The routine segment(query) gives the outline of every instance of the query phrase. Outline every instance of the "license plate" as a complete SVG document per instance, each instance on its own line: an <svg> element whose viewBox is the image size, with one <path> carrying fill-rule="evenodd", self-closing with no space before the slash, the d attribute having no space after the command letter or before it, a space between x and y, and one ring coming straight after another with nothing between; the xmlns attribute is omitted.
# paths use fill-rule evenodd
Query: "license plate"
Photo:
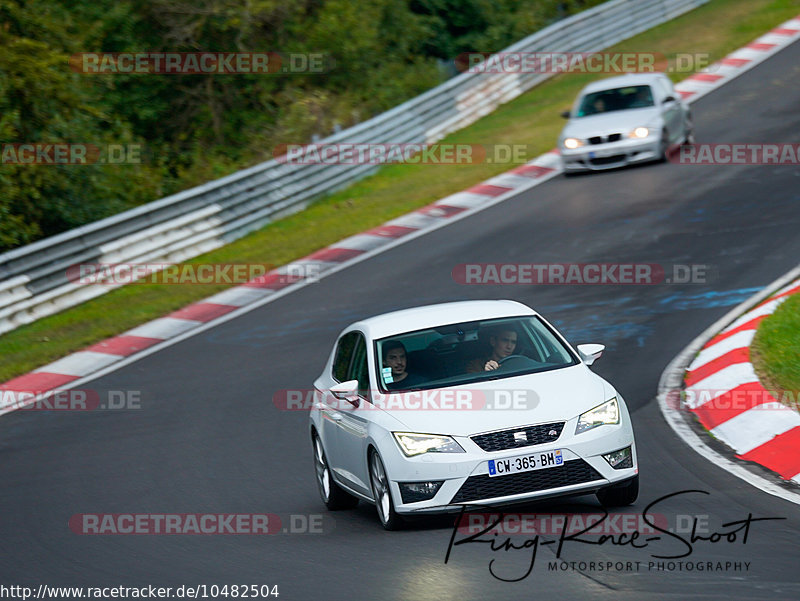
<svg viewBox="0 0 800 601"><path fill-rule="evenodd" d="M526 455L504 459L488 460L489 474L490 477L496 477L515 473L531 471L556 467L564 465L562 451L561 449L550 451L533 453Z"/></svg>

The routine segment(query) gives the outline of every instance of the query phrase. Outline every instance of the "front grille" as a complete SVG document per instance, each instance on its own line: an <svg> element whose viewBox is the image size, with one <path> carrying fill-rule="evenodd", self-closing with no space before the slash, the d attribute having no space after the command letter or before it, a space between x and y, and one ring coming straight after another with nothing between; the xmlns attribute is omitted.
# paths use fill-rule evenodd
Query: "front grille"
<svg viewBox="0 0 800 601"><path fill-rule="evenodd" d="M589 482L603 479L598 472L582 459L565 462L563 466L537 470L496 477L486 475L472 476L468 478L453 498L451 503L460 503L552 489L560 487Z"/></svg>
<svg viewBox="0 0 800 601"><path fill-rule="evenodd" d="M596 145L609 142L614 142L621 141L622 137L621 133L614 133L607 136L593 136L588 138L589 143L592 145Z"/></svg>
<svg viewBox="0 0 800 601"><path fill-rule="evenodd" d="M604 165L616 163L621 162L625 160L625 155L613 155L615 156L589 158L590 164L597 165Z"/></svg>
<svg viewBox="0 0 800 601"><path fill-rule="evenodd" d="M564 426L565 422L556 422L494 432L472 436L471 440L477 444L484 451L492 452L543 444L555 441L560 435ZM515 433L521 433L525 432L525 440L515 439Z"/></svg>

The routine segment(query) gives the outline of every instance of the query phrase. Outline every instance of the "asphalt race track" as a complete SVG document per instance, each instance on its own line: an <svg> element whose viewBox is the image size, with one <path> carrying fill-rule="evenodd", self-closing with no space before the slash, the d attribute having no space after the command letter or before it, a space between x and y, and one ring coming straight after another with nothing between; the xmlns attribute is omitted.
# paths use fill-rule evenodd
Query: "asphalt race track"
<svg viewBox="0 0 800 601"><path fill-rule="evenodd" d="M97 390L141 390L142 409L129 411L63 412L18 411L0 418L0 466L2 526L2 580L7 583L98 586L278 584L281 599L534 599L539 598L688 599L800 599L800 507L761 492L706 461L675 437L662 418L654 399L660 374L670 360L715 319L797 264L800 253L800 169L796 166L687 166L670 163L570 178L559 177L503 203L355 265L242 316L92 381ZM724 524L752 517L782 517L786 520L751 523L746 544L740 531L735 542L698 541L683 562L738 562L739 569L649 569L651 555L680 555L687 546L667 535L645 547L570 544L561 553L564 561L640 561L639 570L548 569L556 545L541 547L531 575L517 582L501 582L488 569L512 579L526 573L532 550L494 551L482 544L458 545L444 564L453 518L429 519L397 533L384 532L371 505L362 503L353 511L328 513L316 491L305 412L277 410L271 399L276 390L311 387L339 331L354 319L399 308L442 301L509 297L536 307L575 343L601 342L609 348L595 368L618 388L631 408L637 437L642 489L633 514L663 496L693 488L708 492L676 495L652 509L673 519L700 516L712 532L731 532ZM794 45L693 105L698 142L800 142L800 43ZM460 285L450 277L454 265L473 262L707 264L715 267L707 284L527 286ZM70 516L81 513L144 513L261 513L323 515L321 534L80 536L68 528ZM523 509L535 513L598 512L595 497L580 497L568 503L543 502Z"/></svg>

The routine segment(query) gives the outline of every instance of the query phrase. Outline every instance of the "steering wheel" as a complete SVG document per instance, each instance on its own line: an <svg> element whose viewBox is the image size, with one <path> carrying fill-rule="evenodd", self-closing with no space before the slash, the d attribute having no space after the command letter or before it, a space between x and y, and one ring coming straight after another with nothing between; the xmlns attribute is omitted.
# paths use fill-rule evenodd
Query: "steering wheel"
<svg viewBox="0 0 800 601"><path fill-rule="evenodd" d="M529 359L527 356L519 354L515 354L505 357L498 362L499 365L501 365L505 362L511 359L518 358Z"/></svg>
<svg viewBox="0 0 800 601"><path fill-rule="evenodd" d="M498 370L503 368L507 368L515 363L517 368L522 368L534 361L525 355L517 354L513 354L515 355L510 355L498 361ZM514 367L510 368L514 370ZM517 361L516 365L515 361Z"/></svg>

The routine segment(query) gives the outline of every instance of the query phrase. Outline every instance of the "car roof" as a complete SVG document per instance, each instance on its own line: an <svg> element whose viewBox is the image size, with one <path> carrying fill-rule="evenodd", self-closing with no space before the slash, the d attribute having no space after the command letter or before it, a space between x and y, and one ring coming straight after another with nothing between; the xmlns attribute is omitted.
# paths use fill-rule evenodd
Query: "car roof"
<svg viewBox="0 0 800 601"><path fill-rule="evenodd" d="M480 300L478 301L462 301L423 306L400 310L375 316L352 324L347 330L356 329L365 333L368 338L377 339L422 329L463 322L537 314L533 309L519 302L508 300Z"/></svg>
<svg viewBox="0 0 800 601"><path fill-rule="evenodd" d="M662 73L630 73L593 82L583 88L581 95L594 92L622 87L638 85L649 85L666 76Z"/></svg>

